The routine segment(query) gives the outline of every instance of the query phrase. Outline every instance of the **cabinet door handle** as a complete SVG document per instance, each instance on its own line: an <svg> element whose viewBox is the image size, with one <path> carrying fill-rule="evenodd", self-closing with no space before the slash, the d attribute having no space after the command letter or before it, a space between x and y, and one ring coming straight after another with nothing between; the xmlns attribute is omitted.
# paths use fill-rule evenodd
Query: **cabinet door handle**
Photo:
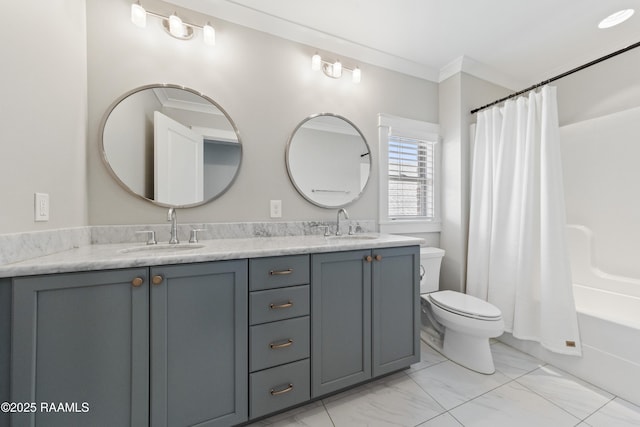
<svg viewBox="0 0 640 427"><path fill-rule="evenodd" d="M286 340L288 341L279 344L271 343L269 345L270 348L273 349L279 349L288 347L292 345L293 344L293 340L291 339Z"/></svg>
<svg viewBox="0 0 640 427"><path fill-rule="evenodd" d="M293 390L294 387L293 384L289 383L287 387L281 390L276 391L275 389L271 389L270 392L270 393L272 396L276 396L284 394L289 392Z"/></svg>
<svg viewBox="0 0 640 427"><path fill-rule="evenodd" d="M368 255L364 257L364 260L367 262L372 262L373 259L372 256Z"/></svg>
<svg viewBox="0 0 640 427"><path fill-rule="evenodd" d="M289 300L287 303L281 304L277 304L279 305L273 304L273 303L269 305L270 309L274 310L277 309L282 309L289 308L293 306L293 302Z"/></svg>
<svg viewBox="0 0 640 427"><path fill-rule="evenodd" d="M144 282L144 279L141 277L137 277L133 279L132 282L131 281L133 287L137 287L141 286Z"/></svg>
<svg viewBox="0 0 640 427"><path fill-rule="evenodd" d="M289 268L285 270L271 270L269 271L269 275L273 276L276 275L287 275L292 274L293 270L292 268Z"/></svg>
<svg viewBox="0 0 640 427"><path fill-rule="evenodd" d="M382 256L380 255L375 255L375 260L378 261L382 260Z"/></svg>
<svg viewBox="0 0 640 427"><path fill-rule="evenodd" d="M154 275L152 279L152 283L155 285L160 285L163 281L163 276L159 275Z"/></svg>

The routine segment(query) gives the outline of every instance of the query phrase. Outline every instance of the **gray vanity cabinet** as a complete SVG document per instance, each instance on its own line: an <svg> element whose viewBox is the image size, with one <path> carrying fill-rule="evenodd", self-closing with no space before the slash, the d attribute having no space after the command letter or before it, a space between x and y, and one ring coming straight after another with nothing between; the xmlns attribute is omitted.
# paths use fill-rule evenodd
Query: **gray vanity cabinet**
<svg viewBox="0 0 640 427"><path fill-rule="evenodd" d="M154 426L231 426L248 420L248 346L248 276L246 259L181 265L17 278L13 282L12 367L11 400L15 402L68 402L77 405L78 410L70 413L37 411L33 413L12 416L12 426Z"/></svg>
<svg viewBox="0 0 640 427"><path fill-rule="evenodd" d="M13 281L11 402L34 402L36 406L33 412L11 414L11 426L96 426L100 425L143 426L148 424L149 318L148 268L134 268L124 270L63 274L17 278ZM72 405L63 411L59 411L56 405L52 411L50 404L59 405L59 403Z"/></svg>
<svg viewBox="0 0 640 427"><path fill-rule="evenodd" d="M312 318L312 397L318 397L361 382L371 378L404 368L419 360L419 271L419 246L352 251L311 255Z"/></svg>
<svg viewBox="0 0 640 427"><path fill-rule="evenodd" d="M289 255L285 256L252 259L249 264L250 286L250 303L249 360L250 418L256 418L307 401L310 397L310 374L309 259L309 255Z"/></svg>
<svg viewBox="0 0 640 427"><path fill-rule="evenodd" d="M360 250L311 255L312 321L312 345L311 349L312 369L312 397L317 397L371 379L371 264L364 259L372 254L370 250Z"/></svg>
<svg viewBox="0 0 640 427"><path fill-rule="evenodd" d="M248 327L248 277L246 260L236 260L158 267L151 268L151 323L151 427L196 425L210 427L235 425L248 419L247 331Z"/></svg>
<svg viewBox="0 0 640 427"><path fill-rule="evenodd" d="M374 377L405 368L411 364L419 362L420 356L420 329L419 246L378 249L372 251L372 350L372 368Z"/></svg>

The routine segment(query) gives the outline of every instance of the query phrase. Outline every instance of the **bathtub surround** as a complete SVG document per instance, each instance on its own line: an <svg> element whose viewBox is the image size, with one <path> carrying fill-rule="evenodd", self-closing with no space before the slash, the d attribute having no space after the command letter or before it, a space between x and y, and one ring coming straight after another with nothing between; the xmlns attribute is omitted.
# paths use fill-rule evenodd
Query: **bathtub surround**
<svg viewBox="0 0 640 427"><path fill-rule="evenodd" d="M531 92L525 97L507 101L503 107L494 107L479 113L473 159L468 266L467 275L467 293L495 304L502 312L505 322L505 329L518 338L537 341L549 350L563 354L580 355L580 339L573 297L570 266L565 235L566 224L563 195L556 93L555 87L544 86L539 93Z"/></svg>

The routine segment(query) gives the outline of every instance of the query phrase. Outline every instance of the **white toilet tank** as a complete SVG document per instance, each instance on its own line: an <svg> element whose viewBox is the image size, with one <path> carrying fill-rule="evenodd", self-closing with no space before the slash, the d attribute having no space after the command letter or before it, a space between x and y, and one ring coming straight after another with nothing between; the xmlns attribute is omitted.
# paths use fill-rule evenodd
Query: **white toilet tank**
<svg viewBox="0 0 640 427"><path fill-rule="evenodd" d="M438 291L439 289L439 279L441 262L445 252L443 249L432 247L420 247L420 277L421 275L420 290L421 294Z"/></svg>

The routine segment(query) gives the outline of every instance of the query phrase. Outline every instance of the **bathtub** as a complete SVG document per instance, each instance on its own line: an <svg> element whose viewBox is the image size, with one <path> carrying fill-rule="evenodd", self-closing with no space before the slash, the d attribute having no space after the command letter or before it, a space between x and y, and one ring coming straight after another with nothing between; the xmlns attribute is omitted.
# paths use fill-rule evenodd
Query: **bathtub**
<svg viewBox="0 0 640 427"><path fill-rule="evenodd" d="M592 262L592 235L589 229L583 226L569 225L568 236L572 270L574 295L582 344L583 357L562 356L545 350L537 343L515 339L509 334L505 334L499 339L507 344L533 355L601 388L640 406L640 279L612 275L598 269Z"/></svg>

